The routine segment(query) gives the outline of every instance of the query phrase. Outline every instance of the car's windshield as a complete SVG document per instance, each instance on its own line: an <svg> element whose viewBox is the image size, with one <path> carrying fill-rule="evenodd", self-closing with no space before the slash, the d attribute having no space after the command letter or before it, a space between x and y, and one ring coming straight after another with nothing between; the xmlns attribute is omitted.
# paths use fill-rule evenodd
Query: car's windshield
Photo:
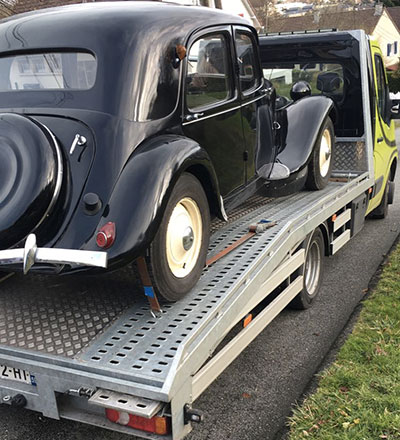
<svg viewBox="0 0 400 440"><path fill-rule="evenodd" d="M97 66L96 58L92 54L83 52L49 52L47 53L41 53L27 54L4 57L0 57L0 91L37 90L63 90L67 89L84 90L90 89L94 85L95 81Z"/></svg>

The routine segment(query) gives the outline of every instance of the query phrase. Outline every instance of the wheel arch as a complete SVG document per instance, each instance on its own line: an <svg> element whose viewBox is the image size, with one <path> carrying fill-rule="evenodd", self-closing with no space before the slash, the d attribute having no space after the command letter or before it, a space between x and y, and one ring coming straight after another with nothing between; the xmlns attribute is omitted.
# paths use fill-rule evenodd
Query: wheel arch
<svg viewBox="0 0 400 440"><path fill-rule="evenodd" d="M390 167L389 178L390 181L394 181L396 173L397 167L397 159L395 156L392 162Z"/></svg>
<svg viewBox="0 0 400 440"><path fill-rule="evenodd" d="M218 197L218 191L216 191L215 180L207 167L202 164L194 164L186 168L185 172L189 173L196 177L200 182L206 194L208 201L210 209L210 213L223 218L220 201Z"/></svg>
<svg viewBox="0 0 400 440"><path fill-rule="evenodd" d="M198 178L206 193L208 200L212 200L209 209L218 214L220 196L218 183L215 172L207 152L196 142L183 136L173 135L163 135L148 140L138 147L128 160L116 183L109 201L106 205L101 219L96 229L86 244L84 249L97 249L95 241L96 231L109 222L115 223L116 229L116 238L114 244L108 251L109 268L115 268L127 264L140 255L144 255L149 245L153 240L162 220L162 216L173 188L182 173L189 172Z"/></svg>
<svg viewBox="0 0 400 440"><path fill-rule="evenodd" d="M319 226L320 229L322 233L324 242L324 256L330 256L330 245L329 230L327 222L325 222L320 225Z"/></svg>
<svg viewBox="0 0 400 440"><path fill-rule="evenodd" d="M332 100L325 96L312 96L303 98L282 110L286 112L285 116L280 118L288 124L283 129L285 133L282 141L284 147L277 157L279 161L287 166L292 174L305 167L309 163L315 145L319 135L326 120L334 111L334 104Z"/></svg>

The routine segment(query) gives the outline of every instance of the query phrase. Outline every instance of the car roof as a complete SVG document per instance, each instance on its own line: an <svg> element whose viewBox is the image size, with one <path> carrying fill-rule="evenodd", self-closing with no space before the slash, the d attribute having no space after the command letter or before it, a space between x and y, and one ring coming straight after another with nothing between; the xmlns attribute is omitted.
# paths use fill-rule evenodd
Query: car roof
<svg viewBox="0 0 400 440"><path fill-rule="evenodd" d="M137 34L156 34L159 39L161 29L164 35L173 35L178 38L183 38L195 30L210 25L235 24L248 25L249 23L239 16L231 15L217 9L191 6L187 6L151 1L119 1L115 2L96 2L49 8L17 15L0 21L0 52L49 47L84 47L94 51L104 44L108 37L113 37L117 33L124 35L129 46L129 36L133 30Z"/></svg>

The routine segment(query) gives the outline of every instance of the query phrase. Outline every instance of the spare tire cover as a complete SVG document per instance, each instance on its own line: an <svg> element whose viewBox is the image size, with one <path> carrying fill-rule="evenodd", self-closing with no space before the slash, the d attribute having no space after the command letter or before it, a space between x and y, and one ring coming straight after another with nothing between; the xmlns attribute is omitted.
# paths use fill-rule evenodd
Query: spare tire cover
<svg viewBox="0 0 400 440"><path fill-rule="evenodd" d="M29 234L42 222L57 198L60 189L62 172L61 167L61 158L59 148L55 140L47 129L24 115L4 113L0 116L0 249L6 249L16 244Z"/></svg>

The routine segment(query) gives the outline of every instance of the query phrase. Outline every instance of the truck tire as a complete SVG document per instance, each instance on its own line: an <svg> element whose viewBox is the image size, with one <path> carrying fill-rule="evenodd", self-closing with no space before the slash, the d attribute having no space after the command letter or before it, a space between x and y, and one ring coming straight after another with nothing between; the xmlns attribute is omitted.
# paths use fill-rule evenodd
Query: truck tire
<svg viewBox="0 0 400 440"><path fill-rule="evenodd" d="M388 205L393 204L394 200L395 186L395 182L393 181L388 181L389 186L388 199Z"/></svg>
<svg viewBox="0 0 400 440"><path fill-rule="evenodd" d="M296 275L303 275L303 290L294 298L290 304L291 308L303 310L309 308L317 296L319 292L322 281L324 265L323 264L323 259L325 252L324 238L320 228L317 228L299 247L305 249L305 263L300 268Z"/></svg>
<svg viewBox="0 0 400 440"><path fill-rule="evenodd" d="M209 241L210 219L208 200L201 184L192 174L184 173L178 180L172 192L166 207L160 227L149 249L148 268L155 292L168 301L177 301L192 289L199 279L205 264Z"/></svg>
<svg viewBox="0 0 400 440"><path fill-rule="evenodd" d="M389 197L390 186L390 182L388 179L385 189L384 193L382 197L381 203L370 213L368 217L374 219L382 219L386 218L388 213Z"/></svg>
<svg viewBox="0 0 400 440"><path fill-rule="evenodd" d="M308 176L305 185L307 189L314 190L321 190L328 184L331 174L334 157L334 145L335 141L333 124L330 118L328 117L323 126L314 147L311 160L308 166Z"/></svg>

